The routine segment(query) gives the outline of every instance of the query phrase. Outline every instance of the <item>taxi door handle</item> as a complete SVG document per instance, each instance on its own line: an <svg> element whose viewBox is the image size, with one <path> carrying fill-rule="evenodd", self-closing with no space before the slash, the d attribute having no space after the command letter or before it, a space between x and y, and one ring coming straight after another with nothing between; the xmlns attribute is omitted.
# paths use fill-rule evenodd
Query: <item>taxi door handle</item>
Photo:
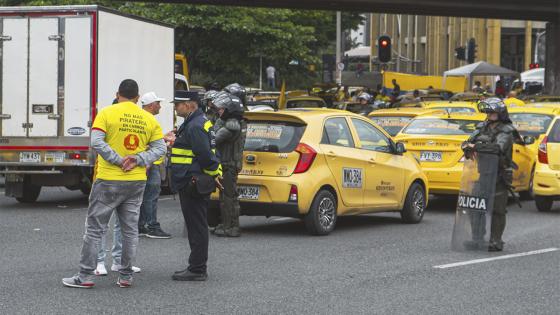
<svg viewBox="0 0 560 315"><path fill-rule="evenodd" d="M337 155L332 151L328 151L327 153L326 151L326 155L330 157L337 157Z"/></svg>
<svg viewBox="0 0 560 315"><path fill-rule="evenodd" d="M370 158L368 161L368 163L373 164L377 164L374 158Z"/></svg>

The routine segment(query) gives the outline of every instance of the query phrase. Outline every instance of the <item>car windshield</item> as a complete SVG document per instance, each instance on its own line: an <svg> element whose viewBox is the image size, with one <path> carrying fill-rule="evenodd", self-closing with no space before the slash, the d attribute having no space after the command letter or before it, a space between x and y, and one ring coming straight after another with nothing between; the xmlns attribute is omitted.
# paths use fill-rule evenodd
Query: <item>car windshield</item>
<svg viewBox="0 0 560 315"><path fill-rule="evenodd" d="M324 107L324 103L320 101L316 100L294 100L292 101L288 101L287 104L286 108L315 108Z"/></svg>
<svg viewBox="0 0 560 315"><path fill-rule="evenodd" d="M431 107L431 109L439 109L447 111L449 113L458 113L463 112L463 113L467 112L468 113L472 113L476 112L474 108L468 107Z"/></svg>
<svg viewBox="0 0 560 315"><path fill-rule="evenodd" d="M298 144L305 130L305 125L282 122L262 121L248 123L244 150L247 151L266 152L287 153L292 152Z"/></svg>
<svg viewBox="0 0 560 315"><path fill-rule="evenodd" d="M477 125L481 121L473 120L447 119L429 118L431 119L414 119L403 131L404 134L431 135L469 135L475 131Z"/></svg>
<svg viewBox="0 0 560 315"><path fill-rule="evenodd" d="M542 134L546 133L551 122L554 116L544 114L524 113L511 113L510 118L512 121L514 126L519 132L523 136L531 136L537 138Z"/></svg>
<svg viewBox="0 0 560 315"><path fill-rule="evenodd" d="M394 136L399 132L412 120L412 117L400 116L377 116L373 117L369 117L372 121L384 129L389 135Z"/></svg>

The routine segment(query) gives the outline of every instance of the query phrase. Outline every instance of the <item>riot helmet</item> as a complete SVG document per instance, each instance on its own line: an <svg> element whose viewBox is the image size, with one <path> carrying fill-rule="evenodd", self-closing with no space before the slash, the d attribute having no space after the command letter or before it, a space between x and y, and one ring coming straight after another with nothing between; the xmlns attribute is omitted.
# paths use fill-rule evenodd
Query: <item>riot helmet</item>
<svg viewBox="0 0 560 315"><path fill-rule="evenodd" d="M498 113L498 120L505 123L511 123L508 112L507 107L503 101L499 98L495 97L492 97L479 101L478 106L479 112L488 114L493 113Z"/></svg>
<svg viewBox="0 0 560 315"><path fill-rule="evenodd" d="M244 111L243 105L238 97L226 92L222 92L214 98L212 102L213 106L219 109L224 109L226 114L227 115L242 114Z"/></svg>
<svg viewBox="0 0 560 315"><path fill-rule="evenodd" d="M232 83L224 88L224 92L225 91L240 99L242 102L245 100L246 94L246 88L237 83Z"/></svg>
<svg viewBox="0 0 560 315"><path fill-rule="evenodd" d="M213 101L213 100L216 96L216 95L221 92L214 90L208 90L204 95L201 101L203 105L207 107L209 106L209 102Z"/></svg>

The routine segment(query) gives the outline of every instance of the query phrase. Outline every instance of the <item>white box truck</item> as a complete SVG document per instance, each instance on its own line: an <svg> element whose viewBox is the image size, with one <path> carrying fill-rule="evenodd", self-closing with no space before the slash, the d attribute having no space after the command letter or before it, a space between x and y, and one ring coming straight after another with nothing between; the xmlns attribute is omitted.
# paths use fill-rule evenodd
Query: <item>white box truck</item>
<svg viewBox="0 0 560 315"><path fill-rule="evenodd" d="M29 7L0 7L0 175L5 175L5 194L23 202L35 202L43 186L61 186L87 193L90 188L95 156L90 147L90 128L97 112L102 108L111 105L121 80L130 78L138 81L140 93L152 91L171 102L174 91L174 28L169 25L124 14L98 6L85 6ZM162 110L157 117L165 133L173 128L173 105L162 103Z"/></svg>

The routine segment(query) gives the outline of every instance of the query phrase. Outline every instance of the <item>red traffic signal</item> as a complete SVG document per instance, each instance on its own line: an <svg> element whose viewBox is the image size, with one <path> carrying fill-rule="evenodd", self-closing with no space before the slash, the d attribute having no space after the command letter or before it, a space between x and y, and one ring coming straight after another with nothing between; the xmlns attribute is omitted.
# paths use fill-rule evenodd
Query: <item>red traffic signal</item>
<svg viewBox="0 0 560 315"><path fill-rule="evenodd" d="M535 69L540 67L541 66L537 63L532 63L529 65L529 69Z"/></svg>
<svg viewBox="0 0 560 315"><path fill-rule="evenodd" d="M392 53L391 52L392 48L391 47L391 37L387 36L388 35L383 35L378 38L378 58L379 62L384 63L390 62L391 60Z"/></svg>

